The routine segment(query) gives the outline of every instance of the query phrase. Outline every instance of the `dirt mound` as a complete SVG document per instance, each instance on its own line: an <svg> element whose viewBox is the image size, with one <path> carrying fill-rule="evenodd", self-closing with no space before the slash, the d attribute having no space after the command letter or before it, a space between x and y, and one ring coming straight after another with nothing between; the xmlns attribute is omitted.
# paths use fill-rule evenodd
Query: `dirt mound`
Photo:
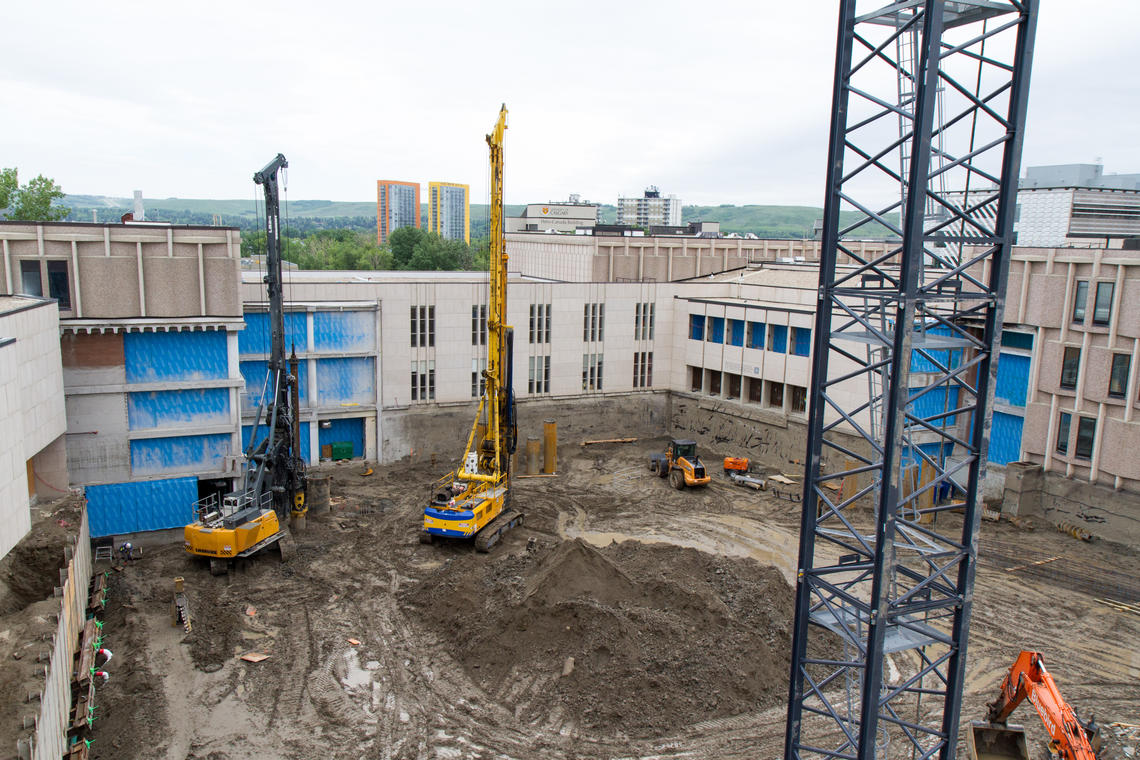
<svg viewBox="0 0 1140 760"><path fill-rule="evenodd" d="M59 585L59 569L66 567L65 547L73 546L79 526L80 518L77 499L70 497L54 504L34 516L31 530L0 562L0 615L7 615L33 603L52 597L54 588Z"/></svg>
<svg viewBox="0 0 1140 760"><path fill-rule="evenodd" d="M494 558L457 557L403 600L414 608L413 615L448 643L450 651L483 689L517 713L540 715L557 709L590 731L649 737L695 722L751 711L779 702L786 696L792 592L777 570L750 561L713 557L691 549L627 542L598 550L576 539L530 555Z"/></svg>

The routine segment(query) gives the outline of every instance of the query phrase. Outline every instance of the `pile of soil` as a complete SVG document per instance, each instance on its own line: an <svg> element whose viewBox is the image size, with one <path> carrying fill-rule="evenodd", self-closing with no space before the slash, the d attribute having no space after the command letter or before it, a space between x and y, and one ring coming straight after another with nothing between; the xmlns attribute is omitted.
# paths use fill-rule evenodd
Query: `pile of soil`
<svg viewBox="0 0 1140 760"><path fill-rule="evenodd" d="M657 735L682 725L761 709L785 700L793 594L778 570L749 560L712 556L692 549L627 541L600 550L576 539L534 552L492 559L457 558L403 598L413 615L445 641L453 655L488 694L499 694L516 711L526 700L549 701L585 729L634 737ZM532 682L530 693L517 682Z"/></svg>

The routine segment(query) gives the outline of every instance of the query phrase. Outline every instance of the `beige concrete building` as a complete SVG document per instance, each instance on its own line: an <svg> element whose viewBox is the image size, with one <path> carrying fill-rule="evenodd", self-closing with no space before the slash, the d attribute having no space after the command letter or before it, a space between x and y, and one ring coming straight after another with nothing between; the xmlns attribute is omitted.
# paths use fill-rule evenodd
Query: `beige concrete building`
<svg viewBox="0 0 1140 760"><path fill-rule="evenodd" d="M552 202L544 204L528 204L519 217L506 217L504 226L507 233L518 232L541 232L574 233L579 229L592 229L597 224L598 208L596 204L573 202Z"/></svg>
<svg viewBox="0 0 1140 760"><path fill-rule="evenodd" d="M3 295L0 299L0 427L5 432L0 438L0 557L4 556L31 528L30 504L38 497L51 498L67 493L68 481L64 435L66 425L59 343L59 316L55 302L44 298Z"/></svg>

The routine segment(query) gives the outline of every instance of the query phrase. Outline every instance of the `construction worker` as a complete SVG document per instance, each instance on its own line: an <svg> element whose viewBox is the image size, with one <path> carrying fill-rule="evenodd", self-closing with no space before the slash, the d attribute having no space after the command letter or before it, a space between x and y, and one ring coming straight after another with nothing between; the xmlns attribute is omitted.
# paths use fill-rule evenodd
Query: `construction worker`
<svg viewBox="0 0 1140 760"><path fill-rule="evenodd" d="M124 563L128 561L133 561L134 558L133 553L133 545L129 542L124 542L119 548L120 556Z"/></svg>

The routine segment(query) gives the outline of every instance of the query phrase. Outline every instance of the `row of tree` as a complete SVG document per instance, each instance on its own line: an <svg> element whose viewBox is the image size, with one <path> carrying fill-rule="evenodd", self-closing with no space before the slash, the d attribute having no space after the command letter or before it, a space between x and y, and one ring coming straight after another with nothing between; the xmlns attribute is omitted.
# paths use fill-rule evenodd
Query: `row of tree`
<svg viewBox="0 0 1140 760"><path fill-rule="evenodd" d="M39 175L23 185L19 185L17 168L0 168L0 219L27 221L57 221L66 218L70 213L70 208L54 205L56 201L62 199L65 195L59 185L49 178Z"/></svg>
<svg viewBox="0 0 1140 760"><path fill-rule="evenodd" d="M408 227L395 230L384 245L377 244L375 234L346 229L321 230L305 235L294 233L281 237L282 259L295 263L300 269L315 270L402 270L425 271L466 271L487 269L489 247L486 240L480 240L471 245L462 240L450 240L417 228ZM265 231L242 232L242 256L247 257L265 254Z"/></svg>

